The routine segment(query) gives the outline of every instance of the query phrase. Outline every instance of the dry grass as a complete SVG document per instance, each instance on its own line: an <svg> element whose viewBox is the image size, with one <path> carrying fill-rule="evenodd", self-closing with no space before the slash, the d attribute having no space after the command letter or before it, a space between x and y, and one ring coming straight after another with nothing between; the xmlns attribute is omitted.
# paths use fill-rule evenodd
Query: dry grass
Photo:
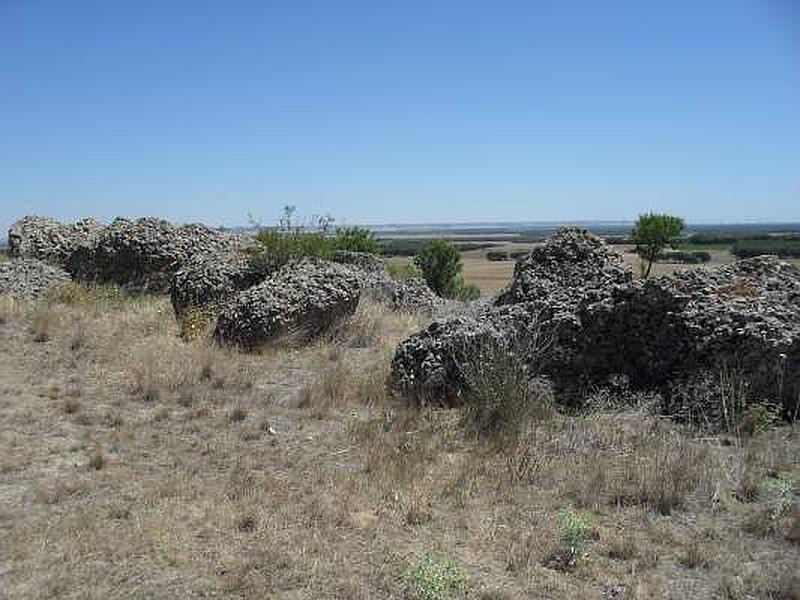
<svg viewBox="0 0 800 600"><path fill-rule="evenodd" d="M511 436L476 436L463 410L416 410L391 402L382 391L394 343L422 323L366 302L350 322L316 346L243 356L197 341L184 341L164 297L110 298L72 290L69 302L0 303L6 320L0 326L0 498L0 589L12 598L406 598L412 591L445 589L449 597L498 598L796 598L800 430L788 426L755 431L735 444L657 418L640 408L533 419ZM578 552L566 552L562 514L585 514L591 523ZM438 570L425 568L424 557L446 556L464 585L437 587ZM39 310L46 313L48 340L32 341ZM513 377L495 389L515 389Z"/></svg>

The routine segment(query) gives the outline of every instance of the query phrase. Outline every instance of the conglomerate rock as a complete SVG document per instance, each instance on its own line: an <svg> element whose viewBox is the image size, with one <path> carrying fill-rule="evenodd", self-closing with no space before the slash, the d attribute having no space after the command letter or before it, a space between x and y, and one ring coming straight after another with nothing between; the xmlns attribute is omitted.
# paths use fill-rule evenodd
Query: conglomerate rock
<svg viewBox="0 0 800 600"><path fill-rule="evenodd" d="M410 337L399 345L393 358L388 386L391 393L406 398L418 405L432 404L459 405L470 390L469 376L472 371L472 365L484 359L483 352L488 348L514 352L523 351L519 343L524 339L532 352L540 339L538 307L533 303L522 303L516 305L491 308L478 317L465 315L454 317L445 321L435 321L424 330Z"/></svg>
<svg viewBox="0 0 800 600"><path fill-rule="evenodd" d="M541 352L542 343L522 345L522 352L539 348L527 358L531 374L549 375L559 391L561 400L569 402L587 386L601 384L613 375L624 374L636 387L664 392L668 399L671 387L705 372L726 370L747 381L748 394L759 401L782 403L785 410L794 411L800 397L800 269L773 257L758 257L715 269L695 269L652 280L634 282L618 256L595 237L573 228L559 232L517 267L511 286L499 297L496 306L474 316L435 324L398 345L388 384L391 390L414 399L425 395L445 404L456 403L465 392L465 381L457 375L468 370L468 365L458 363L480 354L462 351L464 340L499 339L524 340L533 327L540 340L546 340L547 352ZM529 318L504 318L508 308L515 308Z"/></svg>
<svg viewBox="0 0 800 600"><path fill-rule="evenodd" d="M247 350L252 350L272 341L280 340L301 343L321 334L346 317L354 314L360 298L360 284L354 271L346 266L316 259L305 259L289 263L261 283L240 293L224 306L217 318L215 337L220 344L237 346Z"/></svg>
<svg viewBox="0 0 800 600"><path fill-rule="evenodd" d="M13 258L30 258L43 260L55 265L64 266L70 257L78 248L94 246L104 226L94 218L83 219L73 223L63 223L49 217L35 216L25 216L16 221L10 228L8 232L9 255Z"/></svg>
<svg viewBox="0 0 800 600"><path fill-rule="evenodd" d="M235 237L195 224L175 226L164 220L150 217L145 217L133 221L119 217L103 230L95 245L80 248L69 257L66 268L77 279L94 283L114 283L128 288L155 291L168 291L171 277L190 256L229 249L236 245Z"/></svg>
<svg viewBox="0 0 800 600"><path fill-rule="evenodd" d="M585 372L599 374L618 372L627 374L632 382L642 387L670 386L676 382L693 378L699 372L724 372L745 382L750 396L757 400L781 403L787 411L793 410L800 398L800 268L773 257L762 256L743 260L719 268L686 270L669 277L662 277L617 291L611 301L584 307L580 315L584 328L583 346L578 354Z"/></svg>
<svg viewBox="0 0 800 600"><path fill-rule="evenodd" d="M524 360L538 363L534 367L537 373L548 373L573 364L581 327L578 310L582 304L609 298L616 288L630 285L633 276L618 254L606 246L602 240L581 229L567 228L559 231L542 245L534 248L530 256L517 264L511 285L496 299L495 306L487 307L470 315L431 325L426 331L411 337L398 346L388 384L392 392L416 398L425 397L432 401L447 404L458 403L467 390L467 382L462 375L471 369L468 363L481 353L472 350L464 352L465 339L473 346L489 339L493 346L509 344L509 351L530 354ZM546 338L548 349L546 356L541 350Z"/></svg>
<svg viewBox="0 0 800 600"><path fill-rule="evenodd" d="M394 310L411 313L426 313L431 314L445 305L445 300L435 294L423 279L417 278L411 278L401 281L393 282L391 298L391 303Z"/></svg>
<svg viewBox="0 0 800 600"><path fill-rule="evenodd" d="M62 269L41 260L28 258L21 258L0 263L0 295L7 295L15 298L28 299L36 298L52 287L69 282L70 278L69 274Z"/></svg>
<svg viewBox="0 0 800 600"><path fill-rule="evenodd" d="M546 301L563 305L564 309L571 310L582 301L596 299L611 292L616 287L629 285L633 278L630 268L624 264L622 257L600 238L583 229L568 227L559 230L544 243L533 248L529 256L516 263L511 285L499 295L496 304L501 305L530 301Z"/></svg>
<svg viewBox="0 0 800 600"><path fill-rule="evenodd" d="M335 251L330 261L351 267L354 275L358 278L362 292L366 292L378 300L388 300L392 295L395 287L395 283L388 273L385 262L377 256L367 253L347 251Z"/></svg>
<svg viewBox="0 0 800 600"><path fill-rule="evenodd" d="M265 263L252 260L249 254L235 250L213 251L195 255L186 260L178 269L173 276L170 283L170 297L176 317L180 320L189 308L215 308L239 293L263 281L269 274L264 267Z"/></svg>
<svg viewBox="0 0 800 600"><path fill-rule="evenodd" d="M336 251L332 257L332 261L350 266L358 278L362 291L381 301L387 302L394 310L411 313L431 313L444 305L445 301L434 293L423 279L417 278L395 281L389 274L385 263L380 257L365 253L345 251Z"/></svg>

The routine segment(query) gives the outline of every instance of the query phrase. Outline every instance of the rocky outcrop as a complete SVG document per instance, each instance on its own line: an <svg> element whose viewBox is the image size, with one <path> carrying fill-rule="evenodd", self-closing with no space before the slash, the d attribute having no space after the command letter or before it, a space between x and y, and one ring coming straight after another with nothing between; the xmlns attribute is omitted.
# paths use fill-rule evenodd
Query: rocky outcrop
<svg viewBox="0 0 800 600"><path fill-rule="evenodd" d="M362 291L381 301L386 302L391 306L393 310L411 313L421 312L431 314L444 305L445 301L434 293L423 279L415 278L397 281L390 276L386 267L386 263L379 257L371 254L345 251L336 251L332 257L332 261L350 266L358 278Z"/></svg>
<svg viewBox="0 0 800 600"><path fill-rule="evenodd" d="M495 352L500 349L509 353L527 351L530 356L542 348L538 307L531 302L492 308L478 316L457 316L443 322L435 321L423 331L412 336L399 345L392 362L390 375L387 385L393 395L405 398L417 405L422 406L431 404L453 406L461 405L471 390L470 374L475 371L474 365L486 360L484 353L488 348Z"/></svg>
<svg viewBox="0 0 800 600"><path fill-rule="evenodd" d="M631 269L624 264L622 257L598 237L582 228L563 228L542 244L534 248L528 257L516 263L511 285L499 295L496 304L502 305L533 301L545 301L553 305L556 310L574 310L577 305L587 300L591 301L608 295L615 288L629 285L633 279Z"/></svg>
<svg viewBox="0 0 800 600"><path fill-rule="evenodd" d="M390 300L394 291L395 285L387 270L386 265L378 256L366 253L346 251L335 251L331 257L331 261L350 267L358 279L362 292L368 294L372 297L382 301Z"/></svg>
<svg viewBox="0 0 800 600"><path fill-rule="evenodd" d="M632 280L632 275L619 256L600 239L584 230L567 228L560 231L516 265L514 277L510 285L497 299L494 306L442 323L434 323L425 331L401 343L397 350L389 380L391 392L415 398L425 397L444 404L459 403L464 394L469 392L463 373L470 371L470 364L480 352L463 350L464 343L480 346L483 340L490 340L493 347L506 345L510 351L527 354L521 359L531 364L531 373L565 372L577 363L576 354L581 338L580 308L584 305L612 297L615 289L624 289ZM542 345L548 346L546 354L542 352Z"/></svg>
<svg viewBox="0 0 800 600"><path fill-rule="evenodd" d="M112 283L132 289L152 291L168 291L171 277L190 256L229 249L235 245L235 237L195 224L175 226L164 220L148 217L133 221L119 217L104 229L94 245L80 248L69 257L66 267L75 278L92 283Z"/></svg>
<svg viewBox="0 0 800 600"><path fill-rule="evenodd" d="M572 229L560 231L517 267L511 286L497 299L497 305L473 316L431 325L427 330L399 344L388 383L391 390L413 399L429 396L445 404L458 403L468 384L460 374L469 370L465 362L481 353L463 350L465 343L481 345L481 340L519 340L529 337L533 321L538 338L546 341L547 352L531 352L532 344L510 351L531 353L525 357L531 374L545 374L553 380L562 402L575 401L588 386L599 385L621 373L637 388L661 391L669 408L671 389L704 373L725 371L744 380L752 400L780 403L787 412L795 411L800 397L800 269L773 257L758 257L715 269L695 269L652 280L634 282L618 256L594 236Z"/></svg>
<svg viewBox="0 0 800 600"><path fill-rule="evenodd" d="M346 317L354 314L360 298L360 287L358 279L351 268L331 262L314 259L307 259L288 264L259 284L240 293L224 306L217 319L215 338L220 344L236 346L248 350L254 350L265 344L278 340L287 340L293 343L301 343L321 334Z"/></svg>
<svg viewBox="0 0 800 600"><path fill-rule="evenodd" d="M186 260L178 269L170 281L170 297L177 319L181 319L189 308L206 308L217 310L220 305L233 298L236 294L261 282L268 276L262 262L253 261L248 253L237 251L213 251L196 255Z"/></svg>
<svg viewBox="0 0 800 600"><path fill-rule="evenodd" d="M584 330L581 350L578 354L584 370L597 376L614 372L624 373L639 387L671 387L677 382L694 378L698 372L725 372L747 383L748 393L754 400L782 403L786 411L794 410L800 398L800 269L789 263L767 256L748 259L715 269L694 269L639 284L617 292L611 301L587 306L580 312Z"/></svg>
<svg viewBox="0 0 800 600"><path fill-rule="evenodd" d="M37 298L49 289L54 286L70 282L70 275L62 269L41 260L26 258L0 262L0 294L22 299L30 299Z"/></svg>
<svg viewBox="0 0 800 600"><path fill-rule="evenodd" d="M433 292L424 280L417 278L412 278L406 280L393 282L391 297L391 303L394 310L412 313L426 313L431 314L444 305L445 301Z"/></svg>
<svg viewBox="0 0 800 600"><path fill-rule="evenodd" d="M55 265L64 266L72 254L80 248L93 246L104 228L100 222L92 218L83 219L73 223L63 223L47 217L35 216L25 216L15 222L8 231L9 255L13 258L30 258L42 260Z"/></svg>

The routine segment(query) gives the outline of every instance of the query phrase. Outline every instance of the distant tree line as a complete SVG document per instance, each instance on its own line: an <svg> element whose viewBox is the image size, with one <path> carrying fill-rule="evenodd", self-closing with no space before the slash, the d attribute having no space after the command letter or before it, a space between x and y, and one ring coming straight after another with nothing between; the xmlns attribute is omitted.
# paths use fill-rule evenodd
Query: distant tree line
<svg viewBox="0 0 800 600"><path fill-rule="evenodd" d="M765 238L739 240L734 243L731 252L738 258L745 258L767 254L776 255L782 258L800 258L800 238L781 238L769 237Z"/></svg>

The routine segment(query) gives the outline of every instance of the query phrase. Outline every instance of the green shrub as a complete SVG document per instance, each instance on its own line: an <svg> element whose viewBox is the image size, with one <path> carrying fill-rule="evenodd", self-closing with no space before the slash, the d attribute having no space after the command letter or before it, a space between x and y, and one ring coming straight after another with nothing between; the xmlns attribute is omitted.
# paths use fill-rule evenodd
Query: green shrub
<svg viewBox="0 0 800 600"><path fill-rule="evenodd" d="M473 284L468 284L462 276L458 276L455 281L453 297L458 300L465 301L477 300L480 296L481 292L479 287Z"/></svg>
<svg viewBox="0 0 800 600"><path fill-rule="evenodd" d="M337 229L333 241L333 245L336 250L340 250L373 254L377 255L382 253L382 247L371 231L365 228L357 227L345 227Z"/></svg>
<svg viewBox="0 0 800 600"><path fill-rule="evenodd" d="M461 259L458 251L452 243L443 239L433 239L424 244L414 259L414 263L421 271L429 287L438 295L444 297L453 297L456 291L457 277L462 268Z"/></svg>
<svg viewBox="0 0 800 600"><path fill-rule="evenodd" d="M404 575L405 584L416 599L423 600L443 600L462 589L466 583L466 576L457 561L446 553L436 552L438 553L427 553L410 564Z"/></svg>
<svg viewBox="0 0 800 600"><path fill-rule="evenodd" d="M320 217L309 227L293 224L294 207L286 207L278 227L272 228L260 227L255 237L260 249L253 252L252 261L267 271L277 269L290 261L305 258L329 259L334 251L341 250L379 254L382 249L380 244L369 229L357 227L338 228L332 235L333 217Z"/></svg>
<svg viewBox="0 0 800 600"><path fill-rule="evenodd" d="M572 510L564 510L559 513L559 527L563 541L567 547L571 563L574 564L582 556L584 547L593 530L593 524L590 515Z"/></svg>

